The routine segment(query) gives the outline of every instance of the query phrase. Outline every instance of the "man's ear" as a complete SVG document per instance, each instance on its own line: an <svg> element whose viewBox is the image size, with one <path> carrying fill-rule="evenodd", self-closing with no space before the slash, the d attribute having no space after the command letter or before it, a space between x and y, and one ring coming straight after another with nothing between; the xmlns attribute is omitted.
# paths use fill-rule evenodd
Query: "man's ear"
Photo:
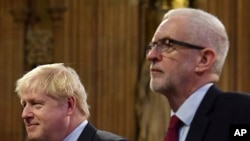
<svg viewBox="0 0 250 141"><path fill-rule="evenodd" d="M216 55L215 51L211 48L206 48L201 51L201 56L198 61L195 69L195 72L200 73L205 72L207 70L211 69L211 68L213 65L216 58Z"/></svg>
<svg viewBox="0 0 250 141"><path fill-rule="evenodd" d="M67 104L68 108L67 106L68 111L67 114L70 115L75 111L76 105L76 98L73 96L69 97L67 99Z"/></svg>

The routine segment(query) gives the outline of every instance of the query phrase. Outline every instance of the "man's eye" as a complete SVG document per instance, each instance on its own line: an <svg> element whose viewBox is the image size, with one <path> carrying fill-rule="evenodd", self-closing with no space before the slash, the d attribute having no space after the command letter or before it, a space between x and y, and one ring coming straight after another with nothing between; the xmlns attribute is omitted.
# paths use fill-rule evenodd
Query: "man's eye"
<svg viewBox="0 0 250 141"><path fill-rule="evenodd" d="M36 108L41 108L42 107L42 103L37 102L33 102L35 103L32 103L32 106Z"/></svg>
<svg viewBox="0 0 250 141"><path fill-rule="evenodd" d="M26 103L23 103L21 105L23 109L26 105Z"/></svg>
<svg viewBox="0 0 250 141"><path fill-rule="evenodd" d="M32 102L31 105L35 106L36 105L40 105L40 103L36 102Z"/></svg>

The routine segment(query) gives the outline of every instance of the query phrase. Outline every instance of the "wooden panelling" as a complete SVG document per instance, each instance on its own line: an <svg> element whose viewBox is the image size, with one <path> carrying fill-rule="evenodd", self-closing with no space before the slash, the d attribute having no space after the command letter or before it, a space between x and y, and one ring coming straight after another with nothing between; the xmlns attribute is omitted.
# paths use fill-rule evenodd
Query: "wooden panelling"
<svg viewBox="0 0 250 141"><path fill-rule="evenodd" d="M148 99L141 98L141 92L149 91L147 85L143 80L148 81L148 77L141 71L143 66L145 51L144 47L150 40L156 27L159 23L164 12L156 10L153 1L124 0L38 0L32 0L36 6L40 6L37 10L43 13L40 17L45 23L45 28L40 28L43 30L49 30L53 35L53 48L54 54L51 56L54 62L62 62L73 67L78 72L89 95L88 101L91 107L91 115L90 120L97 128L110 131L127 137L132 141L136 141L141 130L138 126L142 123L138 117L138 110L136 110L136 105L138 101L150 107L147 114L154 115L149 118L142 118L147 125L143 127L143 131L148 131L153 134L147 140L152 141L155 136L160 136L152 130L158 127L164 128L168 125L159 125L157 121L161 120L161 123L167 123L169 110L167 106L166 100L159 97L147 97ZM26 13L29 8L26 0L0 0L0 93L0 110L1 114L0 119L1 128L0 129L0 141L23 141L25 137L25 132L21 118L21 109L18 98L14 92L16 80L27 70L27 66L24 62L26 56L25 51L27 27L26 17ZM250 92L249 82L250 74L249 75L250 67L249 47L250 41L248 38L250 34L248 27L250 20L249 14L247 14L250 7L250 1L246 0L196 0L193 4L197 7L205 10L217 16L226 25L230 40L230 51L219 84L222 89L227 90L236 90ZM162 104L164 108L156 110L152 110ZM49 9L48 15L44 14ZM152 128L148 130L149 124ZM142 82L143 87L139 86Z"/></svg>
<svg viewBox="0 0 250 141"><path fill-rule="evenodd" d="M137 12L138 4L131 1L123 0L119 1L115 0L91 0L93 1L83 0L79 1L75 0L68 0L66 3L66 9L64 18L61 22L61 29L54 32L56 40L55 42L60 42L57 46L55 43L55 56L57 62L64 62L74 67L80 75L88 93L89 93L89 103L91 107L91 116L89 120L95 124L97 128L114 132L134 140L136 135L135 112L135 94L138 71L138 35L137 30L138 20L137 18L138 14ZM59 44L63 44L63 48Z"/></svg>
<svg viewBox="0 0 250 141"><path fill-rule="evenodd" d="M0 34L0 59L1 57L0 64L0 73L1 77L0 84L0 113L1 111L0 122L1 126L0 131L0 141L24 141L23 134L23 126L21 118L21 108L19 100L17 96L14 92L15 86L15 80L22 75L23 61L23 42L25 14L25 7L22 6L22 4L18 5L13 5L12 1L0 1L0 23L1 21L0 29L1 33ZM14 17L14 19L11 14L11 10Z"/></svg>
<svg viewBox="0 0 250 141"><path fill-rule="evenodd" d="M237 59L236 71L237 73L237 80L236 82L237 90L242 91L246 91L250 92L249 81L250 75L249 70L250 72L250 64L249 66L250 58L250 54L249 56L250 50L250 46L249 48L250 42L249 38L250 36L250 32L249 28L250 22L250 15L246 13L248 12L247 11L250 7L250 1L246 0L242 0L237 2L237 15L235 18L237 22L236 26L237 30L236 34L237 42L236 46L233 46L238 50L234 53L236 53Z"/></svg>

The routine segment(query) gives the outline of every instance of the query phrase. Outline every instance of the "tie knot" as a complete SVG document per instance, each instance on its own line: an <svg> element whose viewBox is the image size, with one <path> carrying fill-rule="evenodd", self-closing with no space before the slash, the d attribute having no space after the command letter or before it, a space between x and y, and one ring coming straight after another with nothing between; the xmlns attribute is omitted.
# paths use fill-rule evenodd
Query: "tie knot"
<svg viewBox="0 0 250 141"><path fill-rule="evenodd" d="M175 115L173 115L170 120L169 130L170 129L179 129L182 124L182 121Z"/></svg>

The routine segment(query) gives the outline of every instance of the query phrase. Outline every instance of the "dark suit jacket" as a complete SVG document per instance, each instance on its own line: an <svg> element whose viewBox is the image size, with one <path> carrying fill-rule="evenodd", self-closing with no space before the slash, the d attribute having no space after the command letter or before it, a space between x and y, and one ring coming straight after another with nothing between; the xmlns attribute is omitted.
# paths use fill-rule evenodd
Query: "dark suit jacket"
<svg viewBox="0 0 250 141"><path fill-rule="evenodd" d="M198 108L190 127L189 131L186 138L186 141L229 141L229 133L230 125L235 124L250 124L250 96L246 94L243 94L231 92L223 92L219 90L216 86L212 86L208 91Z"/></svg>
<svg viewBox="0 0 250 141"><path fill-rule="evenodd" d="M128 141L128 140L122 137L117 135L110 132L98 130L90 123L88 123L78 139L78 141Z"/></svg>

